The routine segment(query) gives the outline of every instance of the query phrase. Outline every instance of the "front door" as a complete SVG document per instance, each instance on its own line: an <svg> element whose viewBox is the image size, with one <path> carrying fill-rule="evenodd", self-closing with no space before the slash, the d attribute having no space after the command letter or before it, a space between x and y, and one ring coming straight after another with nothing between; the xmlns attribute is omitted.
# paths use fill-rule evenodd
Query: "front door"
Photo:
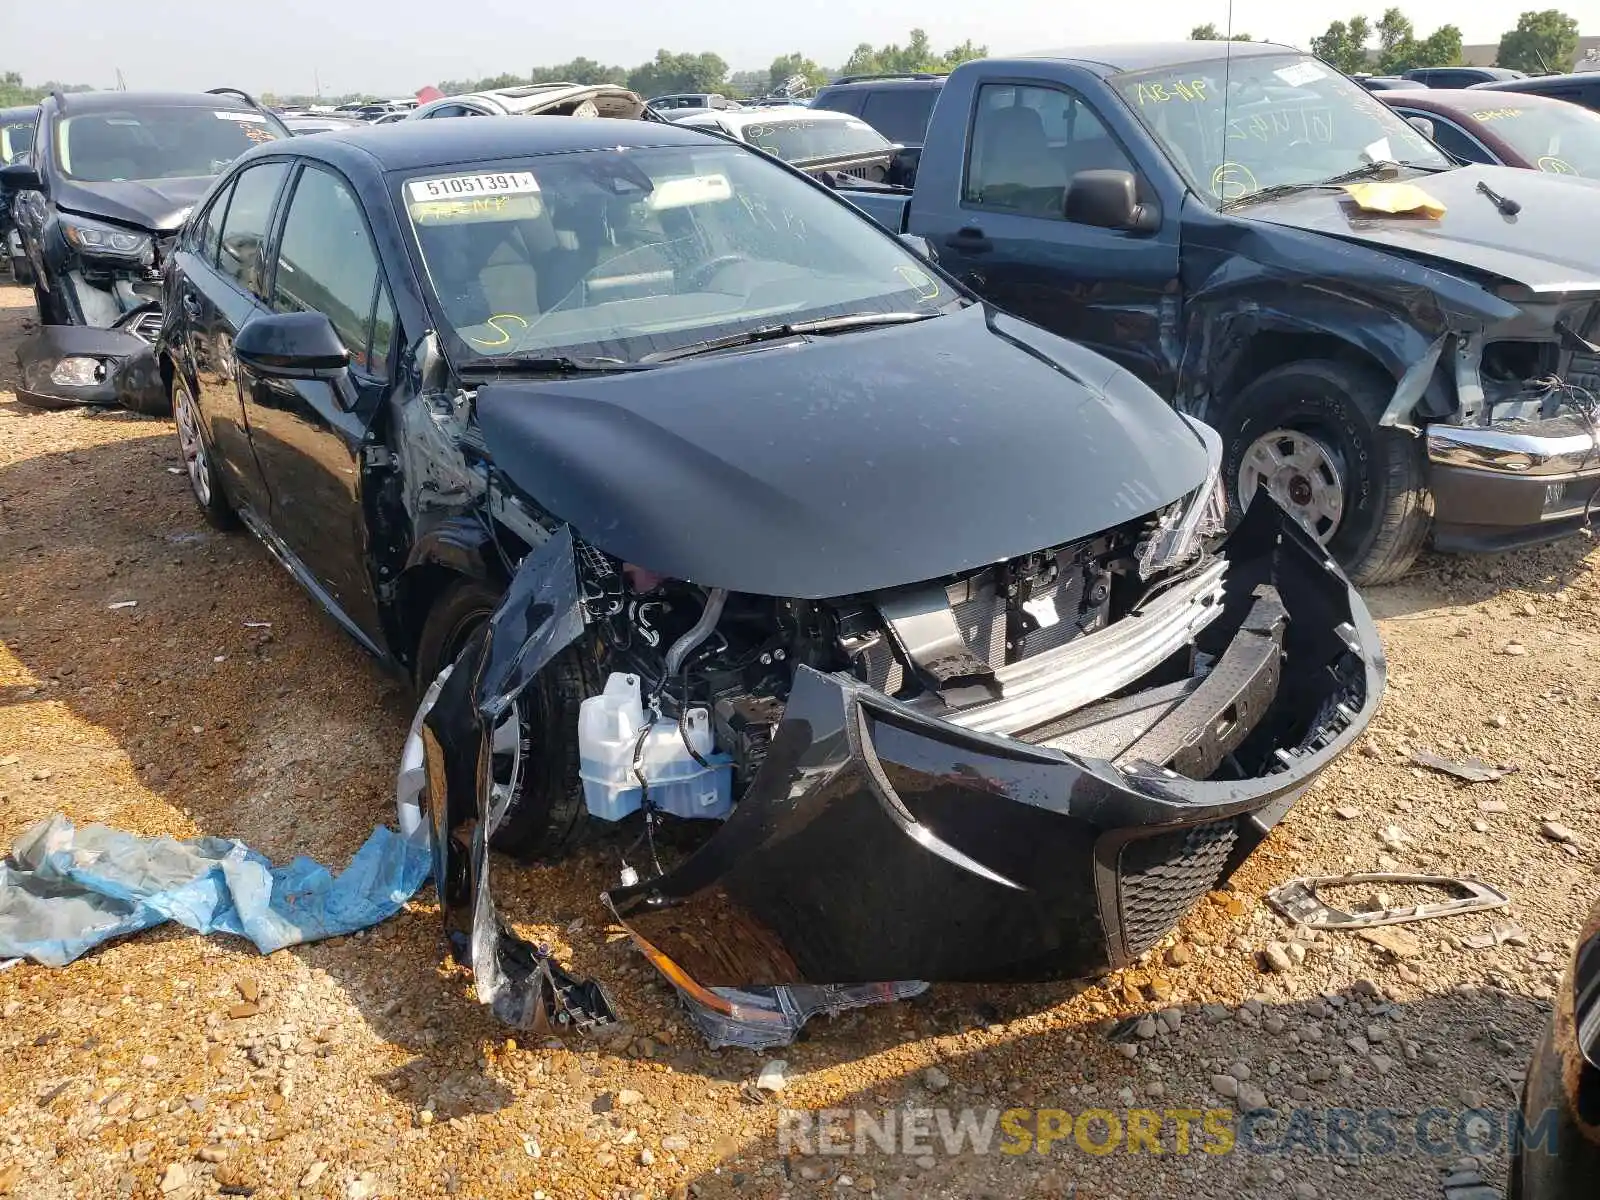
<svg viewBox="0 0 1600 1200"><path fill-rule="evenodd" d="M1174 395L1179 355L1181 300L1178 278L1178 213L1168 213L1156 232L1139 232L1078 224L1065 219L1064 194L1075 172L1112 168L1134 174L1144 204L1156 200L1142 171L1094 106L1076 91L1051 83L998 80L978 86L958 207L944 202L921 208L914 197L910 228L927 236L942 264L998 307L1096 350L1134 373L1166 398Z"/></svg>
<svg viewBox="0 0 1600 1200"><path fill-rule="evenodd" d="M382 649L383 637L372 573L362 479L364 442L389 388L396 319L368 226L352 187L333 172L306 164L294 182L272 272L269 305L274 312L319 311L328 316L350 355L350 369L334 379L295 379L261 376L241 367L241 385L252 445L269 490L271 531L308 574L341 619L373 650Z"/></svg>
<svg viewBox="0 0 1600 1200"><path fill-rule="evenodd" d="M264 516L269 501L247 434L232 345L235 333L262 307L263 268L273 212L290 166L285 160L272 160L244 169L229 190L218 197L189 234L195 239L176 277L173 301L184 309L183 327L189 331L186 352L197 384L196 400L224 489L235 506Z"/></svg>

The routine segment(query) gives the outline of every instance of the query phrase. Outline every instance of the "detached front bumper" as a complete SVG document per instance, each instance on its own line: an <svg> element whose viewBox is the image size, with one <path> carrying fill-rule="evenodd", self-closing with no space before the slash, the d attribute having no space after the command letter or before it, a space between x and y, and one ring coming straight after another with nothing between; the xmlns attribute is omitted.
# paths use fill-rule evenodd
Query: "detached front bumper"
<svg viewBox="0 0 1600 1200"><path fill-rule="evenodd" d="M1194 640L1214 665L1201 681L1163 669L1102 705L1106 719L1063 733L1059 722L1034 729L1032 742L962 725L888 698L853 677L800 668L762 767L722 828L678 869L604 897L652 962L699 1008L738 1018L729 989L767 989L833 1007L862 1002L863 989L837 987L897 980L1041 981L1091 976L1122 965L1146 951L1249 854L1312 782L1367 726L1380 700L1386 670L1375 626L1357 593L1313 539L1273 502L1255 503L1226 543L1227 577L1214 601L1223 609ZM565 526L525 558L484 639L465 650L420 723L439 886L447 933L459 958L473 966L480 998L511 1024L544 1026L609 1020L609 1002L549 968L548 956L507 929L492 903L488 846L517 787L499 774L495 732L535 676L585 629L572 538ZM1107 739L1116 723L1141 716L1145 723L1130 749L1095 757L1062 748ZM1152 723L1147 696L1180 692Z"/></svg>
<svg viewBox="0 0 1600 1200"><path fill-rule="evenodd" d="M1600 430L1574 414L1508 426L1465 427L1433 424L1425 431L1435 509L1434 543L1439 549L1454 551L1506 550L1555 540L1600 523Z"/></svg>
<svg viewBox="0 0 1600 1200"><path fill-rule="evenodd" d="M63 408L77 406L125 406L137 409L165 394L153 345L142 337L122 330L68 325L45 325L18 346L17 357L22 379L17 393L23 402L41 408Z"/></svg>

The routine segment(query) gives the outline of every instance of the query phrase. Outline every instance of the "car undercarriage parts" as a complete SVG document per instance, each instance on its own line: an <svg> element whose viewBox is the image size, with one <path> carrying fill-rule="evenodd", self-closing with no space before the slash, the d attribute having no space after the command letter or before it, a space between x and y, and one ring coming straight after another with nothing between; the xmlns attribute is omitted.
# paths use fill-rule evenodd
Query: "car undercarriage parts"
<svg viewBox="0 0 1600 1200"><path fill-rule="evenodd" d="M1495 887L1469 876L1456 877L1391 873L1368 873L1294 879L1270 891L1265 899L1289 921L1315 929L1332 931L1355 930L1438 918L1506 907L1512 902L1509 896ZM1456 894L1452 898L1439 902L1381 908L1354 913L1332 907L1320 898L1319 889L1363 885L1432 887Z"/></svg>

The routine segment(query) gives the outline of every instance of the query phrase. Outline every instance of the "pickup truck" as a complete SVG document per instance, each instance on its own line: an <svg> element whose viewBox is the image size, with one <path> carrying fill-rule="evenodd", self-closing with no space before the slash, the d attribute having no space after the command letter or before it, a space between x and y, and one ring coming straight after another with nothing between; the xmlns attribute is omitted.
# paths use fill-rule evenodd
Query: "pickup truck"
<svg viewBox="0 0 1600 1200"><path fill-rule="evenodd" d="M902 189L834 178L841 194L891 230L919 241L942 267L1000 307L1095 349L1133 372L1180 410L1214 425L1225 439L1225 476L1236 512L1263 487L1310 529L1358 583L1385 583L1401 576L1430 539L1439 550L1495 550L1548 541L1592 526L1600 503L1600 247L1590 235L1600 182L1485 165L1460 165L1431 142L1425 122L1409 123L1348 78L1313 57L1276 44L1189 42L1092 48L964 63L949 76L933 109L914 185ZM1429 208L1392 214L1374 206L1415 207L1419 189ZM1385 184L1357 200L1347 184Z"/></svg>

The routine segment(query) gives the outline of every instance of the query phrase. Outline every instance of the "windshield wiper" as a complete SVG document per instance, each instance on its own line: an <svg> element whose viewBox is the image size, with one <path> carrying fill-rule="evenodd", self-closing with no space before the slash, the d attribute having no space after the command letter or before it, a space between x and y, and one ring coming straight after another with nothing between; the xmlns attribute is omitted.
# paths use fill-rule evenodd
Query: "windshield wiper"
<svg viewBox="0 0 1600 1200"><path fill-rule="evenodd" d="M934 312L866 312L758 327L669 350L655 352L643 356L638 362L648 365L687 358L731 348L816 333L842 332L850 329L915 322L940 315Z"/></svg>
<svg viewBox="0 0 1600 1200"><path fill-rule="evenodd" d="M510 354L491 358L486 357L465 365L463 370L482 373L519 372L561 374L604 373L650 369L650 365L640 361L632 361L611 357L583 357L579 356Z"/></svg>
<svg viewBox="0 0 1600 1200"><path fill-rule="evenodd" d="M1225 201L1220 207L1224 210L1245 204L1272 199L1308 191L1336 188L1347 183L1403 169L1411 169L1434 173L1452 168L1411 162L1384 159L1368 163L1319 181L1275 184Z"/></svg>

